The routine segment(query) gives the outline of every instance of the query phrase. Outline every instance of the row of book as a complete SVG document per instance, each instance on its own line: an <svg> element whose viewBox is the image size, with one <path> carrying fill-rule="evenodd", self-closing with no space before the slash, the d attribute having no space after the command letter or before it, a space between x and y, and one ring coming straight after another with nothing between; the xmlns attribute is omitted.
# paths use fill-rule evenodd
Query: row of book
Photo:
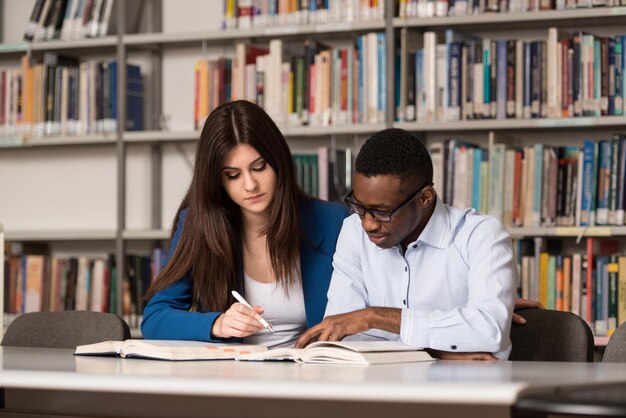
<svg viewBox="0 0 626 418"><path fill-rule="evenodd" d="M486 13L518 13L555 10L570 10L580 8L626 6L626 1L622 0L399 0L397 15L402 18L415 18L476 15Z"/></svg>
<svg viewBox="0 0 626 418"><path fill-rule="evenodd" d="M27 56L23 56L21 68L0 69L0 138L17 138L68 135L80 135L115 132L117 127L117 61L86 61L80 63L78 59L45 52L42 62L31 64ZM127 130L143 130L143 91L140 67L132 64L127 64L126 69Z"/></svg>
<svg viewBox="0 0 626 418"><path fill-rule="evenodd" d="M580 316L588 322L596 335L611 335L620 324L626 321L626 255L618 253L618 241L587 238L586 249L564 256L561 246L562 242L558 240L546 240L539 237L534 239L518 240L515 244L517 262L520 273L520 296L539 301L547 308L571 312Z"/></svg>
<svg viewBox="0 0 626 418"><path fill-rule="evenodd" d="M406 29L401 31L399 57L400 64L396 76L396 89L400 93L396 99L397 119L405 121L455 121L473 119L486 119L563 118L567 117L624 115L624 94L626 90L626 55L624 51L626 35L601 36L579 31L569 34L561 33L555 28L549 28L547 40L503 40L483 39L451 30L445 31L445 39L441 43L436 32L425 32L422 39Z"/></svg>
<svg viewBox="0 0 626 418"><path fill-rule="evenodd" d="M437 142L430 145L430 152L433 160L435 188L446 202L458 207L475 207L477 211L497 217L510 227L625 225L626 218L626 136L616 134L609 140L585 140L582 149L572 146L552 146L539 143L523 147L508 147L504 144L492 143L486 148L452 139L444 142Z"/></svg>
<svg viewBox="0 0 626 418"><path fill-rule="evenodd" d="M107 35L109 28L114 0L36 0L34 4L26 30L23 38L28 41L46 41L55 39L70 40L80 39L88 37L101 37Z"/></svg>
<svg viewBox="0 0 626 418"><path fill-rule="evenodd" d="M380 20L384 19L385 2L389 0L274 0L223 0L223 16L222 25L223 29L244 29L274 26L280 26L297 25L311 23L323 23Z"/></svg>
<svg viewBox="0 0 626 418"><path fill-rule="evenodd" d="M110 255L108 259L80 257L61 258L44 255L10 255L5 261L4 301L5 313L9 315L40 311L81 310L88 310L100 312L117 312L117 273L115 259ZM126 271L122 283L122 313L132 327L136 325L143 311L143 297L148 287L161 269L164 253L163 249L154 249L152 256L128 255L126 261Z"/></svg>
<svg viewBox="0 0 626 418"><path fill-rule="evenodd" d="M311 196L324 200L340 201L349 191L351 184L352 154L350 148L344 149L333 148L324 146L318 148L316 154L304 154L294 153L293 158L296 173L297 183L304 192Z"/></svg>
<svg viewBox="0 0 626 418"><path fill-rule="evenodd" d="M386 106L386 51L385 34L381 32L372 32L357 37L355 47L335 48L313 40L306 40L301 54L295 53L288 55L283 49L283 43L280 39L270 40L268 49L241 43L236 44L236 57L197 61L195 69L194 126L199 129L210 112L221 103L239 99L249 100L262 106L279 126L325 126L358 123L376 123L384 121Z"/></svg>

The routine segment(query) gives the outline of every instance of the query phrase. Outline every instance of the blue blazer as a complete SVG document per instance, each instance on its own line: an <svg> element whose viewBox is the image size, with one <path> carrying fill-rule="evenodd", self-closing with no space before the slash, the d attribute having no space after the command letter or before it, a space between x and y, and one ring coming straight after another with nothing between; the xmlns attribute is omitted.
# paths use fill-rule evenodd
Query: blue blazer
<svg viewBox="0 0 626 418"><path fill-rule="evenodd" d="M300 209L302 235L300 249L300 259L303 291L308 328L322 321L327 302L327 293L332 273L332 260L338 236L344 219L348 214L347 208L340 204L310 199L303 202ZM160 291L151 298L144 309L141 331L145 339L172 339L212 341L210 333L214 322L222 312L190 312L192 304L192 277L190 271L183 278L169 287ZM168 258L173 254L182 234L186 215L186 208L180 214L171 243ZM241 272L239 279L243 289L243 277Z"/></svg>

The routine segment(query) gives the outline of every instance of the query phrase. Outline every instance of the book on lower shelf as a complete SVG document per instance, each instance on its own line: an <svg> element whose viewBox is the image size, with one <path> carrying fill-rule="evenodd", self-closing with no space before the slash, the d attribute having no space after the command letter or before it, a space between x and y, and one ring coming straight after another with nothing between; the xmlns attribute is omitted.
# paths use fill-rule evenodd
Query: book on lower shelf
<svg viewBox="0 0 626 418"><path fill-rule="evenodd" d="M316 342L303 349L289 348L270 349L262 345L219 344L196 341L168 340L138 340L131 339L124 341L109 341L77 346L74 355L109 355L127 358L142 358L177 361L192 360L215 360L234 359L244 361L274 361L283 360L301 363L350 364L360 365L411 362L432 361L432 357L425 351L396 342L388 341L355 341L333 342Z"/></svg>

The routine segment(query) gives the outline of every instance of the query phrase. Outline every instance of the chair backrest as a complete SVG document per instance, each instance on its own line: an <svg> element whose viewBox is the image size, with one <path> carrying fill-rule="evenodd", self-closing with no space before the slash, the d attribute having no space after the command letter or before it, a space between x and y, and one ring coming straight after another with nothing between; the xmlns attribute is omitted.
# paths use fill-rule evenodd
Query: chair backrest
<svg viewBox="0 0 626 418"><path fill-rule="evenodd" d="M525 309L516 312L525 318L527 322L523 325L513 324L511 329L512 351L508 360L525 361L559 361L582 362L593 362L594 340L591 330L585 321L577 315L567 312L543 309Z"/></svg>
<svg viewBox="0 0 626 418"><path fill-rule="evenodd" d="M64 348L74 348L78 345L88 344L108 340L124 340L130 338L129 327L123 319L114 314L88 311L63 311L59 312L36 312L23 314L14 319L8 327L1 344L5 346Z"/></svg>
<svg viewBox="0 0 626 418"><path fill-rule="evenodd" d="M609 340L602 358L602 362L626 362L626 321L620 325L612 335Z"/></svg>
<svg viewBox="0 0 626 418"><path fill-rule="evenodd" d="M2 223L0 223L0 283L3 284L0 288L0 335L2 335L4 331L3 327L4 325L4 319L3 315L4 311L4 279L5 261L4 252L5 248L4 241L4 232Z"/></svg>

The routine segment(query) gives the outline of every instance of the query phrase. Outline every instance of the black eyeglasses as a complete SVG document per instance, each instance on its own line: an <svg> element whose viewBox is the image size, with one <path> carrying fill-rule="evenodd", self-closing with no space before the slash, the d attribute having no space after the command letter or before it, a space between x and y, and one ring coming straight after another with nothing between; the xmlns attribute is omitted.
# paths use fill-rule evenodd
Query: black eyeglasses
<svg viewBox="0 0 626 418"><path fill-rule="evenodd" d="M387 211L368 208L360 204L353 200L353 192L351 191L344 201L350 210L362 217L367 213L377 222L391 222L393 214L401 209L415 199L424 188L434 185L432 183L428 183L419 188L402 203L394 209Z"/></svg>

